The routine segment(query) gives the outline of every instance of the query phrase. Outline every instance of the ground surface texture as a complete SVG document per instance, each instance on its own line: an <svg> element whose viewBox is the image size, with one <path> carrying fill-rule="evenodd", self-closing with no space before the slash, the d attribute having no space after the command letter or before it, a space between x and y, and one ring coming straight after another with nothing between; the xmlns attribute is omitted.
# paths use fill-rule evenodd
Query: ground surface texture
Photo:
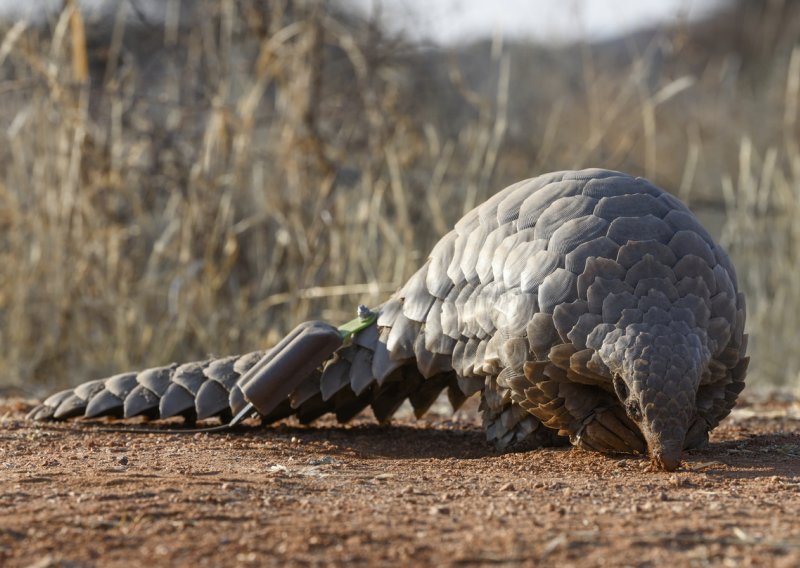
<svg viewBox="0 0 800 568"><path fill-rule="evenodd" d="M0 399L0 562L1 566L159 566L416 565L691 566L800 566L800 403L784 396L743 405L714 433L708 449L690 452L677 473L652 472L644 458L603 456L564 447L500 455L487 446L473 414L461 412L452 420L436 414L421 422L402 417L389 427L378 426L367 416L346 427L324 420L312 428L286 424L222 434L135 434L92 431L87 424L36 425L23 419L29 403Z"/></svg>

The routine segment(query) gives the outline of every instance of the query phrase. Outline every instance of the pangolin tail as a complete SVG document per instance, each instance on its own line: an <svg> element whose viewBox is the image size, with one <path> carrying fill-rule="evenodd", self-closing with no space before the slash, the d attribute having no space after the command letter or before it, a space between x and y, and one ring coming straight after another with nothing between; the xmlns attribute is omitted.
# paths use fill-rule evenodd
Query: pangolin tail
<svg viewBox="0 0 800 568"><path fill-rule="evenodd" d="M327 413L334 413L340 422L348 421L370 405L379 422L388 422L405 399L409 399L418 417L423 415L442 391L447 388L452 407L458 408L466 399L452 370L445 370L427 378L420 372L414 359L395 361L385 347L385 333L374 321L344 342L336 344L316 362L308 365L318 354L302 352L309 346L293 340L302 329L326 324L311 322L303 323L271 350L180 364L172 364L87 382L49 397L31 411L27 417L36 420L64 420L77 417L94 418L106 416L123 419L141 416L151 419L163 419L180 416L189 424L215 417L226 424L250 402L255 402L263 423L270 423L294 415L303 423L309 423ZM266 385L253 383L253 368L286 356L307 364L294 364L295 371L271 377Z"/></svg>

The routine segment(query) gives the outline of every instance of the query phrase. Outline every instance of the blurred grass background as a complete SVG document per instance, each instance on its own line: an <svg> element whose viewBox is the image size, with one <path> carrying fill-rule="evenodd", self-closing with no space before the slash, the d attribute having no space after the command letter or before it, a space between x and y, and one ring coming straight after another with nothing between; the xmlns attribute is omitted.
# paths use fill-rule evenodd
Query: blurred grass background
<svg viewBox="0 0 800 568"><path fill-rule="evenodd" d="M732 0L704 21L641 31L614 40L555 47L498 38L442 49L413 42L330 1L166 0L155 18L137 2L109 1L91 17L68 0L41 25L18 21L0 23L0 386L35 393L124 370L262 348L304 319L350 320L358 303L377 304L414 272L434 243L466 211L509 183L552 170L600 166L645 176L687 201L732 254L748 301L752 383L799 386L800 357L796 344L800 319L800 42L800 3L774 0Z"/></svg>

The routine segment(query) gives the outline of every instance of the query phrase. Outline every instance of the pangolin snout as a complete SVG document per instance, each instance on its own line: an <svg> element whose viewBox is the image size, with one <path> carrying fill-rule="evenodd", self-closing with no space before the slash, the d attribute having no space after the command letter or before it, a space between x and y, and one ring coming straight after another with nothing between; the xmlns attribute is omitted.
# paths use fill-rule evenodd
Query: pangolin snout
<svg viewBox="0 0 800 568"><path fill-rule="evenodd" d="M681 452L668 452L660 450L651 452L651 458L656 467L665 471L675 471L681 464Z"/></svg>

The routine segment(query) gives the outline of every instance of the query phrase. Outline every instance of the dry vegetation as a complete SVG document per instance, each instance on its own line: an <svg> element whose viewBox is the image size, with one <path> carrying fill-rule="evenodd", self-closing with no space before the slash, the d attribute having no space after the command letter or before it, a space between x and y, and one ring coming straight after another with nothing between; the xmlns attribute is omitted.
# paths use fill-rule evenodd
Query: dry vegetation
<svg viewBox="0 0 800 568"><path fill-rule="evenodd" d="M108 2L105 16L82 15L70 1L43 26L10 21L0 31L0 332L1 384L28 389L72 383L129 368L253 349L273 341L296 322L313 317L345 322L359 303L376 304L413 272L432 244L461 214L507 183L558 168L605 166L647 176L689 201L712 224L734 256L749 303L753 381L798 385L800 353L793 344L800 319L800 145L800 47L795 45L800 11L787 2L744 2L706 22L603 44L553 49L494 41L442 53L386 34L375 21L362 21L320 1L211 0L192 3Z"/></svg>

